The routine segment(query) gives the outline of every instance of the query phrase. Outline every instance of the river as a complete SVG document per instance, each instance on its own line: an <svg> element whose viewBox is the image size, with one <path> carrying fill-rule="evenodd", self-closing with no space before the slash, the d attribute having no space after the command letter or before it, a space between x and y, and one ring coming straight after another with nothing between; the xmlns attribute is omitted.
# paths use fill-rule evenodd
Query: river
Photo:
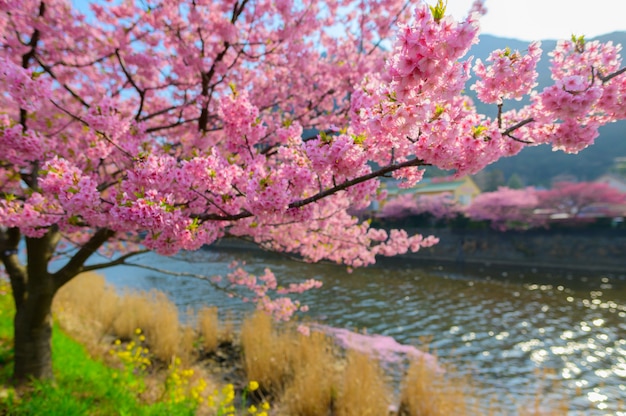
<svg viewBox="0 0 626 416"><path fill-rule="evenodd" d="M164 269L214 275L226 274L232 261L245 262L247 271L260 274L268 266L282 282L315 278L323 281L323 288L299 296L312 309L304 317L328 325L393 336L399 343L421 345L427 337L429 347L445 362L453 362L460 373L470 375L480 385L483 392L523 402L541 388L548 399L565 393L573 414L598 415L626 415L624 400L626 396L626 276L606 274L542 273L536 270L529 271L476 269L471 271L440 267L427 267L408 260L387 260L375 266L348 273L345 267L325 264L307 264L262 251L232 248L220 248L182 254L172 259L149 254L140 259L141 263ZM252 306L229 298L206 282L191 278L177 278L134 267L117 267L103 271L108 280L118 288L158 289L167 293L182 310L209 305L219 306L221 313L239 319Z"/></svg>

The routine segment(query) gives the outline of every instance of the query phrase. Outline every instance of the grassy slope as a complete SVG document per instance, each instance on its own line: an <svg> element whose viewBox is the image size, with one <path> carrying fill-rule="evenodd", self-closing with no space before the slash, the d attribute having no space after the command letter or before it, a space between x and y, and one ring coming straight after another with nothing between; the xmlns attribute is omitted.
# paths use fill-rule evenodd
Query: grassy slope
<svg viewBox="0 0 626 416"><path fill-rule="evenodd" d="M185 404L175 405L167 403L159 403L148 405L141 403L137 396L137 386L141 384L141 380L123 374L90 357L83 346L69 337L55 326L53 336L53 362L56 378L55 382L34 383L31 390L17 398L10 385L10 378L12 371L12 320L14 312L11 296L5 283L0 280L0 414L19 415L61 415L65 416L80 415L159 415L174 414L179 415L194 414L194 410Z"/></svg>

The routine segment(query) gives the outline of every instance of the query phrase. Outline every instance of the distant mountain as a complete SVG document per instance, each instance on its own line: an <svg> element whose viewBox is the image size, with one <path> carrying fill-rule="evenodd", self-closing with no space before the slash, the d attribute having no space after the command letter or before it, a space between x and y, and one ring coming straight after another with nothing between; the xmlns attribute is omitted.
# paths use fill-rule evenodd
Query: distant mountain
<svg viewBox="0 0 626 416"><path fill-rule="evenodd" d="M516 156L502 159L486 168L487 171L499 170L503 172L506 181L514 174L518 174L526 185L548 185L552 177L563 174L572 175L581 180L592 180L604 174L613 164L616 157L626 157L626 120L604 126L600 130L600 135L596 140L595 144L580 152L576 155L569 155L562 152L553 152L549 146L528 147ZM523 51L528 47L528 42L488 35L481 35L479 44L474 46L470 52L475 58L486 59L491 51L508 47L513 50ZM537 89L540 91L551 82L549 67L550 66L548 53L556 47L556 40L546 40L542 42L543 55L538 67L539 76ZM589 40L609 41L626 46L626 32L616 32L600 36ZM487 106L475 100L478 110L488 115L495 116L498 109L494 106ZM505 102L505 110L514 108L524 103Z"/></svg>

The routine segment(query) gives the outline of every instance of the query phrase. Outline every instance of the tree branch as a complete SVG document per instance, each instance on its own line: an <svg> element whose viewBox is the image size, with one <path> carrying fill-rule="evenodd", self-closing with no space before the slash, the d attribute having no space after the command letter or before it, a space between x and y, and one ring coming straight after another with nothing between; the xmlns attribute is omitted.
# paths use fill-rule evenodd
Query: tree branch
<svg viewBox="0 0 626 416"><path fill-rule="evenodd" d="M68 110L63 107L54 100L50 99L50 102L57 108L66 114L73 119L90 128L92 127L83 119L81 117L74 114ZM134 156L124 149L118 144L111 139L104 133L95 129L92 129L106 141L112 145L118 150L126 156L132 160Z"/></svg>
<svg viewBox="0 0 626 416"><path fill-rule="evenodd" d="M139 118L143 109L145 98L145 89L141 89L136 83L129 72L124 64L124 61L119 52L119 48L115 49L115 54L117 58L121 68L126 77L128 81L137 92L140 97L140 102L135 116L135 120L139 120Z"/></svg>
<svg viewBox="0 0 626 416"><path fill-rule="evenodd" d="M597 75L600 80L604 83L606 83L612 79L626 72L626 67L623 68L606 76L602 76L599 71Z"/></svg>
<svg viewBox="0 0 626 416"><path fill-rule="evenodd" d="M535 121L534 118L530 118L523 120L508 128L503 132L502 133L503 136L507 136L511 137L510 134L516 130L524 126L525 125ZM520 141L519 139L516 140ZM531 143L533 142L528 142Z"/></svg>
<svg viewBox="0 0 626 416"><path fill-rule="evenodd" d="M140 264L134 263L123 263L123 265L133 267L139 268L165 274L176 277L188 277L196 279L205 281L212 285L214 288L227 294L230 296L236 297L242 299L243 297L235 292L231 291L226 288L221 286L211 279L213 278L207 276L193 273L185 272L176 272L147 265Z"/></svg>
<svg viewBox="0 0 626 416"><path fill-rule="evenodd" d="M329 196L353 186L398 170L404 168L428 165L423 160L416 158L404 162L391 164L370 173L344 182L338 185L321 192L308 198L289 204L289 208L296 208L304 206Z"/></svg>
<svg viewBox="0 0 626 416"><path fill-rule="evenodd" d="M429 165L420 159L416 158L400 163L393 163L370 173L350 180L347 180L337 185L322 191L308 198L295 201L289 204L289 209L297 208L308 205L334 194L361 183L365 182L374 178L382 176L404 168L411 167L424 166ZM240 213L233 215L201 214L192 216L193 218L197 218L203 221L234 221L254 216L251 212L244 211Z"/></svg>
<svg viewBox="0 0 626 416"><path fill-rule="evenodd" d="M151 251L146 249L144 250L140 250L133 252L128 253L112 261L108 262L91 265L83 267L82 272L86 272L91 271L102 269L118 265L124 265L126 260L135 256L149 252Z"/></svg>
<svg viewBox="0 0 626 416"><path fill-rule="evenodd" d="M60 83L57 78L51 67L42 62L36 55L35 59L37 62L43 69L48 74L63 87L66 91L86 108L90 108L89 104L65 83Z"/></svg>
<svg viewBox="0 0 626 416"><path fill-rule="evenodd" d="M27 270L21 263L18 256L18 246L21 239L21 234L18 228L7 228L0 227L0 258L10 279L16 310L20 307L24 297L27 278Z"/></svg>
<svg viewBox="0 0 626 416"><path fill-rule="evenodd" d="M99 228L86 244L84 244L72 258L62 268L52 275L57 290L78 274L85 270L84 262L93 254L110 238L115 235L115 231L107 228Z"/></svg>

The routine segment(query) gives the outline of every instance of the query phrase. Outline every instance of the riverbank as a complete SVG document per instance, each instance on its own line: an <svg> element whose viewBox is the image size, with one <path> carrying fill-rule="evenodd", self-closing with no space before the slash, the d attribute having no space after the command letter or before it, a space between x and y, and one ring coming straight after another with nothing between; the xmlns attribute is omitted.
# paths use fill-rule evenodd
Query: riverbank
<svg viewBox="0 0 626 416"><path fill-rule="evenodd" d="M500 414L512 405L482 394L477 384L449 369L443 371L423 360L408 360L408 370L398 391L389 384L389 377L378 358L353 350L342 349L323 331L312 330L309 336L296 331L294 324L274 324L267 315L257 313L246 319L235 335L224 323L214 321L211 314L202 315L211 323L196 319L196 326L176 325L178 318L167 298L156 292L118 296L97 275L81 276L63 288L55 302L54 312L59 325L55 327L54 348L56 383L36 383L26 391L16 392L7 385L11 366L3 366L0 410L2 414L32 414L32 408L49 415L92 414L96 409L104 414L123 414L290 415L326 415L329 411L338 416L416 415L421 414L441 415ZM1 290L0 340L0 357L8 364L11 359L11 300L6 283ZM518 415L561 415L568 407L563 403L545 404L539 392L532 405L519 404ZM369 342L362 333L356 340L361 344ZM162 357L173 346L176 356ZM80 340L82 346L71 340L65 333ZM349 331L340 330L341 336L349 336ZM208 340L213 332L218 339Z"/></svg>
<svg viewBox="0 0 626 416"><path fill-rule="evenodd" d="M501 232L490 229L477 230L440 228L415 228L406 230L411 233L420 233L426 235L435 235L441 240L437 245L404 255L399 258L452 267L485 270L490 269L497 270L507 268L514 268L521 271L534 272L539 271L557 273L603 273L626 274L626 229L570 229L514 231Z"/></svg>
<svg viewBox="0 0 626 416"><path fill-rule="evenodd" d="M52 346L55 381L34 382L27 386L16 391L11 384L11 376L13 368L13 348L12 344L14 307L8 283L0 278L0 415L35 415L58 416L95 414L108 415L137 415L154 416L167 414L176 415L194 415L193 408L187 403L175 403L164 401L149 404L140 400L137 392L142 383L141 378L132 373L104 364L103 359L89 353L86 347L72 338L56 324L53 329Z"/></svg>

